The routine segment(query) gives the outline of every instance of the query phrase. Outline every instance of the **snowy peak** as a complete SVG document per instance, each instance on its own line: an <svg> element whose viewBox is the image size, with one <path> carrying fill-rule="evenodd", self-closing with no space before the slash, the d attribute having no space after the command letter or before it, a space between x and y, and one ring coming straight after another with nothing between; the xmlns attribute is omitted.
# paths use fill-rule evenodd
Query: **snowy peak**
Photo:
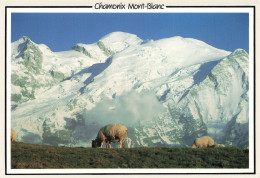
<svg viewBox="0 0 260 178"><path fill-rule="evenodd" d="M248 53L243 49L239 48L237 49L232 53L243 53L248 55Z"/></svg>
<svg viewBox="0 0 260 178"><path fill-rule="evenodd" d="M91 44L84 44L80 43L71 48L74 50L80 52L87 56L91 58L97 59L100 62L105 62L107 58L118 52L122 51L130 46L137 45L138 45L143 41L135 35L129 33L119 32L113 32L101 38L98 42Z"/></svg>
<svg viewBox="0 0 260 178"><path fill-rule="evenodd" d="M183 38L179 36L175 36L177 37L173 37L159 40L154 42L154 45L163 49L166 55L168 56L172 56L172 59L176 59L178 63L182 66L188 66L192 65L206 62L213 61L223 58L230 54L230 52L223 50L218 49L211 46L199 40L194 39L190 38Z"/></svg>
<svg viewBox="0 0 260 178"><path fill-rule="evenodd" d="M25 43L29 41L33 41L29 38L30 37L25 36L21 37L18 41L20 43Z"/></svg>
<svg viewBox="0 0 260 178"><path fill-rule="evenodd" d="M33 42L29 37L25 36L22 37L18 40L12 43L13 47L20 46L21 45L25 46L29 43L31 43L35 45L37 44Z"/></svg>
<svg viewBox="0 0 260 178"><path fill-rule="evenodd" d="M238 58L243 58L243 59L248 61L249 57L248 59L248 53L243 49L236 49L235 51L231 53L228 57L231 58L240 57Z"/></svg>
<svg viewBox="0 0 260 178"><path fill-rule="evenodd" d="M12 56L17 56L22 54L28 42L30 41L33 42L30 40L31 39L25 36L23 36L23 37L16 41L11 44L12 54Z"/></svg>
<svg viewBox="0 0 260 178"><path fill-rule="evenodd" d="M12 52L12 57L14 56L16 58L23 57L24 53L27 51L37 48L39 48L40 45L39 45L32 41L29 37L25 36L22 37L18 40L14 42L11 44ZM47 47L46 45L42 45L42 46L46 46ZM31 51L32 53L35 51Z"/></svg>
<svg viewBox="0 0 260 178"><path fill-rule="evenodd" d="M226 64L230 64L228 65L235 67L233 66L237 66L242 69L246 76L248 76L249 72L249 66L248 68L249 58L248 53L246 51L242 49L236 49L236 50L224 59L223 60Z"/></svg>
<svg viewBox="0 0 260 178"><path fill-rule="evenodd" d="M140 44L143 40L142 40L138 37L136 35L124 32L113 32L111 33L106 35L99 40L100 41L101 41L105 44L109 44L124 43L128 43L130 45Z"/></svg>
<svg viewBox="0 0 260 178"><path fill-rule="evenodd" d="M242 59L248 62L249 58L248 57L248 53L243 49L236 49L235 51L231 53L228 57L231 59L235 59L236 61L237 57L240 59Z"/></svg>
<svg viewBox="0 0 260 178"><path fill-rule="evenodd" d="M19 40L15 41L21 44L23 43L30 42L28 41L32 42L32 41L29 37L25 36L22 36Z"/></svg>
<svg viewBox="0 0 260 178"><path fill-rule="evenodd" d="M43 55L37 44L36 44L29 38L25 36L22 37L22 38L12 44L12 53L13 51L14 55L12 55L12 61L16 61L16 59L18 59L17 62L23 64L28 70L29 71L35 74L39 74L42 67Z"/></svg>
<svg viewBox="0 0 260 178"><path fill-rule="evenodd" d="M98 41L98 46L109 54L111 54L122 51L123 50L130 46L139 44L143 41L140 38L135 35L129 33L121 32L114 32L105 36Z"/></svg>

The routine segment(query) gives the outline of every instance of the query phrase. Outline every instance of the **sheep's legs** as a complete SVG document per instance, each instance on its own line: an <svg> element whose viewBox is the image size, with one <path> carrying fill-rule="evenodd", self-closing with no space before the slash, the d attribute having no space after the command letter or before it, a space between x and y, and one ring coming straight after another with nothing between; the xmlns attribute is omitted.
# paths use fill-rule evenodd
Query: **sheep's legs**
<svg viewBox="0 0 260 178"><path fill-rule="evenodd" d="M124 140L120 140L120 148L125 148L125 140L123 139Z"/></svg>
<svg viewBox="0 0 260 178"><path fill-rule="evenodd" d="M110 148L109 149L111 148L111 143L108 141L106 141L106 148Z"/></svg>

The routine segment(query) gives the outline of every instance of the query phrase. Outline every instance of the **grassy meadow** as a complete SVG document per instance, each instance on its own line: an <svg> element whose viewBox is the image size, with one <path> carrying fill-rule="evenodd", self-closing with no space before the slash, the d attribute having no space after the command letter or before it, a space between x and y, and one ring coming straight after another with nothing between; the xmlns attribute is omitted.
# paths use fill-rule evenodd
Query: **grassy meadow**
<svg viewBox="0 0 260 178"><path fill-rule="evenodd" d="M58 147L45 145L25 144L27 143L12 142L11 147L11 169L36 169L59 168L248 168L249 164L249 149L240 149L235 147L217 148L198 149L174 147L175 148L157 147L149 148L145 147L139 148L129 148L121 149L115 148L109 149L74 147Z"/></svg>

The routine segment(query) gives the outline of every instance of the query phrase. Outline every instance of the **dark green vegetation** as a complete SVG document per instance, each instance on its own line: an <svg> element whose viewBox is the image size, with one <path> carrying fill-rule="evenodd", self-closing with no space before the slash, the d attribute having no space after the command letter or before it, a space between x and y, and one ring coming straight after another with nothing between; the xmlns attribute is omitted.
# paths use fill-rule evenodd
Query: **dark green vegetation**
<svg viewBox="0 0 260 178"><path fill-rule="evenodd" d="M19 169L20 168L248 168L249 162L248 156L249 152L248 149L239 149L235 147L219 148L196 149L186 148L132 148L120 149L116 148L112 149L108 149L75 147L58 147L42 145L37 145L14 142L11 146L11 167Z"/></svg>

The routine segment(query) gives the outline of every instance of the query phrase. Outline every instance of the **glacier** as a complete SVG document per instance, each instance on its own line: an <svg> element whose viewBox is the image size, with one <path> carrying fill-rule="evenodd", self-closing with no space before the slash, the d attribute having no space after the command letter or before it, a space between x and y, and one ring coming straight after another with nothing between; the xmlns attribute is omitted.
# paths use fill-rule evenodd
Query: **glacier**
<svg viewBox="0 0 260 178"><path fill-rule="evenodd" d="M58 52L53 52L45 44L36 44L29 38L25 36L11 44L11 128L16 131L18 141L40 144L47 144L59 146L91 146L91 140L95 138L98 130L106 124L116 122L124 124L128 127L127 147L153 146L176 146L187 147L191 146L194 139L199 136L208 135L214 138L215 142L224 144L228 146L236 146L247 149L249 145L248 137L249 127L249 58L246 50L240 49L231 52L215 48L199 40L177 36L158 40L149 40L145 41L133 34L122 32L113 32L103 37L94 44L77 44L68 51Z"/></svg>

